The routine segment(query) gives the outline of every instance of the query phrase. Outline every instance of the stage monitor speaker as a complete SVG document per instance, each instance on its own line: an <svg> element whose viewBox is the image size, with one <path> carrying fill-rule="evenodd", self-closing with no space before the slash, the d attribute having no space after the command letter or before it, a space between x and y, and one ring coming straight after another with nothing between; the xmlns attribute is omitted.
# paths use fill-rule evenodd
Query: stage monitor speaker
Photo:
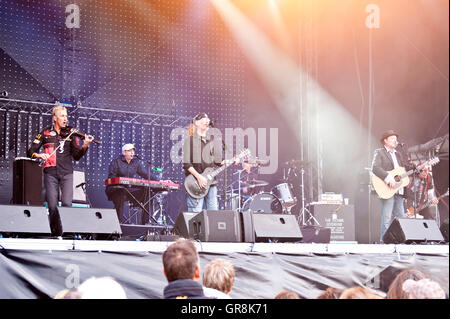
<svg viewBox="0 0 450 319"><path fill-rule="evenodd" d="M437 224L434 220L415 219L405 218L395 218L391 223L383 237L383 242L387 244L407 244L412 243L435 242L440 242L444 240Z"/></svg>
<svg viewBox="0 0 450 319"><path fill-rule="evenodd" d="M204 210L189 220L189 230L192 235L192 238L205 242L240 242L242 241L240 220L238 212L231 210Z"/></svg>
<svg viewBox="0 0 450 319"><path fill-rule="evenodd" d="M330 242L331 234L331 230L332 229L323 227L317 226L302 226L300 227L303 238L302 242L305 243L328 243Z"/></svg>
<svg viewBox="0 0 450 319"><path fill-rule="evenodd" d="M252 213L253 220L253 224L255 235L255 242L266 242L270 241L275 242L297 242L302 240L303 236L295 215L283 214Z"/></svg>
<svg viewBox="0 0 450 319"><path fill-rule="evenodd" d="M42 206L43 202L42 193L42 169L37 161L27 158L16 158L13 164L13 204L26 205Z"/></svg>
<svg viewBox="0 0 450 319"><path fill-rule="evenodd" d="M243 242L249 242L254 243L255 241L255 234L253 222L253 213L249 210L245 211L242 211L240 214L241 229L242 239Z"/></svg>
<svg viewBox="0 0 450 319"><path fill-rule="evenodd" d="M440 229L441 232L445 241L445 242L449 242L449 220L448 218L442 222Z"/></svg>
<svg viewBox="0 0 450 319"><path fill-rule="evenodd" d="M63 232L63 236L78 235L92 235L93 238L98 239L119 239L122 233L117 214L115 209L93 208L60 207L59 207L58 208Z"/></svg>
<svg viewBox="0 0 450 319"><path fill-rule="evenodd" d="M30 236L39 235L50 235L51 233L47 211L45 207L41 206L32 206L10 205L0 205L0 233L5 234L21 234Z"/></svg>
<svg viewBox="0 0 450 319"><path fill-rule="evenodd" d="M192 234L189 233L189 223L190 219L191 219L198 214L200 213L196 212L181 212L177 217L173 230L173 232L181 237L186 238L184 239L192 238Z"/></svg>

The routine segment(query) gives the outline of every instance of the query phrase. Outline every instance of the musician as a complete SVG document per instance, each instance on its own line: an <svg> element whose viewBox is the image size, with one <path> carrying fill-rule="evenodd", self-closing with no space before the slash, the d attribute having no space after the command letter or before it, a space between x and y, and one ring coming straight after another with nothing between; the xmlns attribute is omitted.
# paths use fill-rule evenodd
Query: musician
<svg viewBox="0 0 450 319"><path fill-rule="evenodd" d="M407 170L412 169L411 165L408 161L407 157L401 147L397 149L398 144L398 134L392 130L388 130L382 134L381 141L383 147L375 150L371 169L372 173L381 179L391 188L396 188L396 184L394 178L387 173L397 167L403 167ZM380 242L383 242L382 237L395 217L401 218L404 217L404 206L403 201L405 193L404 187L401 187L390 199L384 199L380 198L381 202L381 217L380 238Z"/></svg>
<svg viewBox="0 0 450 319"><path fill-rule="evenodd" d="M143 162L135 156L136 147L132 144L129 143L122 146L122 154L110 162L108 173L108 178L120 177L135 178L139 176L144 179L148 180L148 172ZM107 185L105 191L105 192L109 200L113 201L117 214L120 223L124 223L123 212L124 202L128 200L138 205L137 201L143 203L146 198L148 190L143 187L127 187L126 191L123 186L111 185ZM144 212L142 212L141 219L142 224L145 225L149 220L149 216ZM152 180L159 180L159 176L152 172L150 178Z"/></svg>
<svg viewBox="0 0 450 319"><path fill-rule="evenodd" d="M86 135L83 142L79 137L73 135L69 137L66 127L68 120L67 109L63 106L57 106L52 109L53 125L42 130L35 138L27 153L28 157L40 159L44 161L44 184L46 192L46 200L48 204L49 217L52 235L57 236L62 236L62 226L57 208L58 204L59 191L61 190L61 204L68 207L72 206L73 192L73 166L72 159L77 161L87 152L89 144L95 139L90 135ZM43 146L43 152L39 153L40 146Z"/></svg>
<svg viewBox="0 0 450 319"><path fill-rule="evenodd" d="M432 175L429 167L425 166L419 173L415 173L414 177L410 179L410 183L406 190L406 197L408 210L407 211L407 217L418 217L417 214L420 214L423 218L428 219L436 219L436 209L430 209L429 205L437 205L439 201L435 193L434 188L434 183ZM414 212L416 212L416 216L414 216Z"/></svg>
<svg viewBox="0 0 450 319"><path fill-rule="evenodd" d="M189 127L188 131L189 135L184 142L183 149L183 167L186 176L193 175L196 179L200 187L205 188L207 185L207 179L200 174L208 167L218 166L223 164L220 149L212 139L206 134L210 126L210 119L206 113L200 112L193 120ZM214 179L205 198L196 199L187 194L187 205L188 211L201 212L205 203L207 210L218 210L217 189L217 181Z"/></svg>

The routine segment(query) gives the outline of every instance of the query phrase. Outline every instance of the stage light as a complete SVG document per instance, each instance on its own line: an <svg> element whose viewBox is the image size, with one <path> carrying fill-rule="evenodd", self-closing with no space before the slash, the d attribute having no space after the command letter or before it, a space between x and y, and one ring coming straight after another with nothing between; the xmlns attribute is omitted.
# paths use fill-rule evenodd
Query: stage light
<svg viewBox="0 0 450 319"><path fill-rule="evenodd" d="M0 95L2 97L7 98L8 96L8 92L5 90L1 92Z"/></svg>

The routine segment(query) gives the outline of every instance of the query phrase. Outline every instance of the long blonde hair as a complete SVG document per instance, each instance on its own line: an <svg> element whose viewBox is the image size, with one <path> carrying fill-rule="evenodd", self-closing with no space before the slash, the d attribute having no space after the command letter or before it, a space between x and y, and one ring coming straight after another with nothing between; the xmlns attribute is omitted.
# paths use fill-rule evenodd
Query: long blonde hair
<svg viewBox="0 0 450 319"><path fill-rule="evenodd" d="M195 129L195 125L192 121L189 125L188 130L188 134L189 136L193 136L194 134Z"/></svg>

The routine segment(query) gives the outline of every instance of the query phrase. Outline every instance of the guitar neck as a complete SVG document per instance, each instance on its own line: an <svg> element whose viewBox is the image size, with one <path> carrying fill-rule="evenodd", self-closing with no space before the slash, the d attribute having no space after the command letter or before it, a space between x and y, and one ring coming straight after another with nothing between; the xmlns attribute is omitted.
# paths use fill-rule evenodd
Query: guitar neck
<svg viewBox="0 0 450 319"><path fill-rule="evenodd" d="M426 162L423 164L418 166L414 169L412 169L408 171L401 175L401 178L403 178L413 174L416 171L421 171L424 167L428 165L428 162Z"/></svg>
<svg viewBox="0 0 450 319"><path fill-rule="evenodd" d="M231 162L227 163L227 161L224 165L210 173L211 176L214 177L215 177L223 171L229 166L233 163Z"/></svg>

